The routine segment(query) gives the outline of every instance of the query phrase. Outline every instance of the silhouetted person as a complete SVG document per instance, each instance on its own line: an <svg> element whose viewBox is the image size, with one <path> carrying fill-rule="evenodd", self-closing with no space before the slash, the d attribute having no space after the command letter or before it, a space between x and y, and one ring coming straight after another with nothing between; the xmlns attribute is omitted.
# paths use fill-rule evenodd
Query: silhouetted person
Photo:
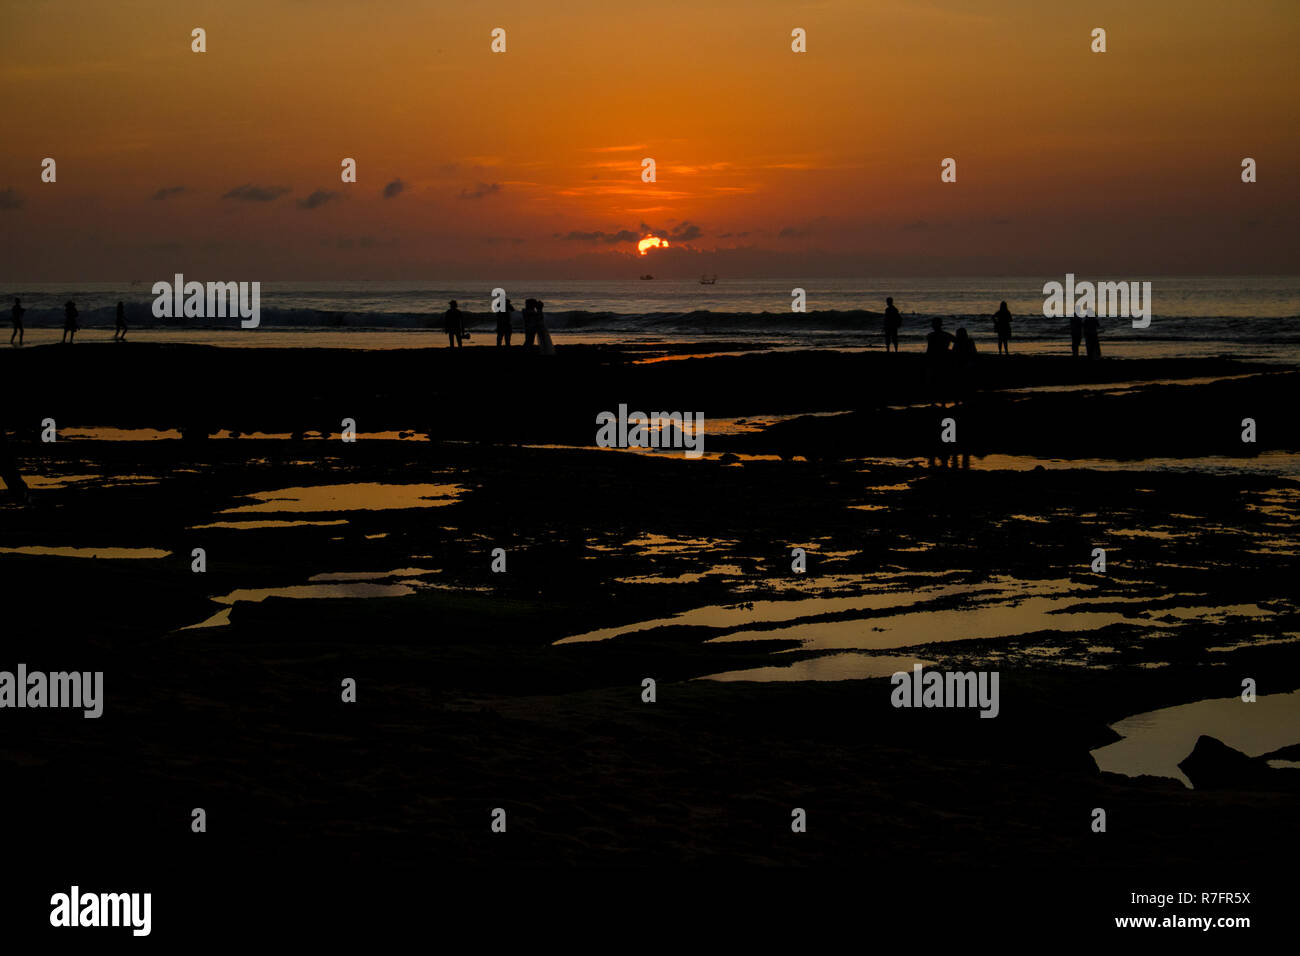
<svg viewBox="0 0 1300 956"><path fill-rule="evenodd" d="M965 328L961 327L957 331L954 341L953 350L953 359L956 365L956 375L957 393L959 400L964 402L973 390L975 357L977 352L975 343Z"/></svg>
<svg viewBox="0 0 1300 956"><path fill-rule="evenodd" d="M1090 314L1082 322L1083 335L1086 345L1086 352L1088 360L1100 358L1099 334L1100 328L1097 317Z"/></svg>
<svg viewBox="0 0 1300 956"><path fill-rule="evenodd" d="M1009 354L1009 340L1011 336L1011 315L1006 302L1002 301L999 309L993 316L994 329L997 337L998 354Z"/></svg>
<svg viewBox="0 0 1300 956"><path fill-rule="evenodd" d="M894 305L892 297L887 297L886 301L887 305L884 315L885 348L888 353L892 342L894 352L898 352L898 336L901 325L901 316L898 310Z"/></svg>
<svg viewBox="0 0 1300 956"><path fill-rule="evenodd" d="M954 336L943 329L941 317L933 317L932 322L932 332L926 335L927 345L926 355L931 357L947 355L955 340Z"/></svg>
<svg viewBox="0 0 1300 956"><path fill-rule="evenodd" d="M950 349L955 340L954 336L942 329L942 319L936 316L932 321L932 331L927 334L927 379L932 398L932 404L942 404L946 399L946 380L949 373L949 365L951 358Z"/></svg>
<svg viewBox="0 0 1300 956"><path fill-rule="evenodd" d="M17 345L22 346L23 342L24 326L22 317L26 309L22 307L20 298L15 297L14 304L12 310L12 317L13 331L11 334L11 345L13 345L15 337L17 337Z"/></svg>
<svg viewBox="0 0 1300 956"><path fill-rule="evenodd" d="M954 338L953 351L956 356L970 359L973 358L977 351L974 340L969 335L967 331L964 327L960 327L957 331Z"/></svg>
<svg viewBox="0 0 1300 956"><path fill-rule="evenodd" d="M449 337L449 347L463 347L464 328L462 315L458 307L457 301L453 300L449 302L449 307L444 316L444 328Z"/></svg>
<svg viewBox="0 0 1300 956"><path fill-rule="evenodd" d="M504 311L497 314L496 345L500 346L504 345L508 347L511 343L513 314L515 310L511 301L507 298Z"/></svg>
<svg viewBox="0 0 1300 956"><path fill-rule="evenodd" d="M537 322L537 300L529 298L526 302L523 314L523 322L525 337L525 347L530 349L534 347L538 329Z"/></svg>
<svg viewBox="0 0 1300 956"><path fill-rule="evenodd" d="M65 318L61 343L72 344L76 332L79 327L77 323L78 312L73 301L69 300L65 305Z"/></svg>
<svg viewBox="0 0 1300 956"><path fill-rule="evenodd" d="M127 330L127 326L125 318L124 302L118 302L116 310L116 323L114 337L114 341L125 341L125 337Z"/></svg>
<svg viewBox="0 0 1300 956"><path fill-rule="evenodd" d="M1069 319L1069 327L1071 339L1072 357L1077 358L1079 354L1080 345L1083 333L1083 317L1079 314L1074 314Z"/></svg>
<svg viewBox="0 0 1300 956"><path fill-rule="evenodd" d="M551 337L545 323L544 310L544 303L540 300L536 300L535 304L536 314L536 325L539 345L542 355L555 355L555 350Z"/></svg>

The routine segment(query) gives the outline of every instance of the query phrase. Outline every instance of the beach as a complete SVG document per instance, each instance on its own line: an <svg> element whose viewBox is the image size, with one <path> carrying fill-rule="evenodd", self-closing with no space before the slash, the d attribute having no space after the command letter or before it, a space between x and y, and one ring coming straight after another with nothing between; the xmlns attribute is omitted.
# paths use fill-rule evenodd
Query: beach
<svg viewBox="0 0 1300 956"><path fill-rule="evenodd" d="M1152 928L1290 940L1300 831L1300 273L1294 105L1295 4L1261 3L1227 13L1160 0L1111 12L1018 2L756 2L645 9L589 0L480 7L395 0L376 5L232 0L177 17L176 3L86 4L11 4L0 39L8 150L0 150L0 297L11 335L0 346L0 780L0 934L37 946L155 937L164 947L497 948L814 950L837 945L1054 944L1100 935L1185 944Z"/></svg>
<svg viewBox="0 0 1300 956"><path fill-rule="evenodd" d="M1245 847L1294 842L1295 770L1279 765L1246 787L1189 787L1168 776L1103 773L1090 753L1121 738L1107 725L1164 706L1238 695L1247 676L1268 696L1297 688L1300 622L1294 594L1300 502L1294 368L1221 359L1075 361L1068 357L980 356L980 392L962 406L926 403L919 356L805 350L719 354L715 347L569 347L550 359L516 349L292 350L93 344L0 353L0 370L26 400L4 424L32 501L4 506L0 566L16 600L43 613L8 621L10 663L104 671L105 716L42 722L18 711L3 753L13 805L43 842L70 813L95 827L83 848L112 859L128 839L141 872L196 865L183 841L190 807L202 806L224 835L202 865L222 869L255 852L278 860L343 859L370 868L753 863L777 867L872 864L900 869L1013 866L1019 875L1054 871L1063 857L1080 873L1223 872ZM919 663L951 670L996 669L1002 677L1000 715L891 707L889 675ZM595 448L596 414L619 404L705 413L704 455ZM484 846L491 808L508 808L511 839ZM1113 821L1103 839L1088 826L1097 806ZM808 833L791 834L791 808L807 810ZM339 703L344 678L357 681L356 706ZM39 441L44 418L57 421L59 441ZM956 443L939 440L943 418L957 421ZM1257 441L1242 443L1242 417L1256 419ZM193 573L193 548L205 550L206 571ZM342 441L343 418L355 420L356 441Z"/></svg>

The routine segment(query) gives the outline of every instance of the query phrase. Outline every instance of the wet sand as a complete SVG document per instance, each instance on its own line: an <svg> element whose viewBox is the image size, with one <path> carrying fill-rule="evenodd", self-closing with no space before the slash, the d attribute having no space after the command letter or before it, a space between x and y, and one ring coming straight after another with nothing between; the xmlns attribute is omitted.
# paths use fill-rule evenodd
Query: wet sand
<svg viewBox="0 0 1300 956"><path fill-rule="evenodd" d="M566 348L555 360L485 349L332 353L128 346L0 353L0 368L24 399L5 408L12 450L33 491L29 506L0 505L0 548L160 549L169 557L0 553L8 600L6 664L105 670L105 717L11 710L0 752L11 810L28 823L19 848L55 845L86 861L87 877L127 858L142 872L245 871L254 858L280 873L311 860L373 873L465 868L753 864L908 872L1095 874L1108 890L1165 869L1225 875L1254 847L1260 882L1300 832L1290 769L1246 789L1189 790L1176 779L1101 773L1089 752L1119 738L1107 725L1156 708L1237 694L1246 676L1266 695L1300 687L1300 610L1296 606L1298 481L1286 475L1063 470L993 471L860 460L951 454L934 439L940 417L958 418L958 454L1125 458L1300 452L1293 412L1297 372L1222 360L1121 362L986 356L979 369L987 391L954 411L923 407L919 356L777 353L636 364L637 351ZM1024 591L1063 587L1076 614L1107 614L1104 626L1000 628L972 640L950 630L894 648L849 641L859 663L904 652L948 668L1000 670L1001 715L891 708L889 680L723 681L696 678L817 660L845 650L758 623L663 625L597 641L557 644L566 637L750 602L812 600L795 622L882 634L904 614L962 612L987 587L1013 622ZM699 459L591 449L595 412L619 405L733 416L834 412L706 440L706 450L740 457ZM185 440L38 442L45 416L65 426L178 429ZM431 440L206 439L220 430L336 434L345 416L363 432L412 430ZM1145 387L1119 395L999 394L998 388L1243 376L1231 380ZM885 594L900 606L876 617L815 600ZM361 484L344 507L287 490ZM191 807L207 809L212 839L196 850L188 828ZM492 807L508 809L508 838L488 833ZM790 833L791 808L808 809L808 833ZM1244 416L1258 420L1257 445L1239 442ZM356 585L352 596L276 596ZM1093 547L1109 549L1106 575L1089 570ZM1092 808L1108 809L1108 833L1089 831ZM342 678L358 680L357 704L339 702ZM791 572L791 547L808 550L808 572ZM207 573L190 572L192 548L207 549ZM507 549L507 573L491 573L492 548ZM383 485L429 486L416 496L386 494ZM658 681L657 703L641 702L643 678ZM227 623L182 631L229 608Z"/></svg>

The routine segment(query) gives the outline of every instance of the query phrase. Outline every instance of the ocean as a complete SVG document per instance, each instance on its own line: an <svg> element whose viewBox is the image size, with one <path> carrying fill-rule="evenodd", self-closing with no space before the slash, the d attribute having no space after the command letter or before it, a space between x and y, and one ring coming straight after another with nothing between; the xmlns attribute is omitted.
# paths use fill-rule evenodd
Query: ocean
<svg viewBox="0 0 1300 956"><path fill-rule="evenodd" d="M966 325L981 347L993 345L991 315L1005 299L1013 315L1013 350L1038 353L1069 349L1066 323L1043 317L1043 283L1064 280L1064 273L1056 276L980 278L719 279L709 286L696 279L262 282L260 329L243 331L233 319L154 319L152 280L117 283L43 284L5 287L2 294L24 299L29 344L40 344L62 325L64 301L75 300L86 339L113 327L116 302L125 301L133 339L241 346L273 345L391 348L424 344L411 335L439 329L448 300L458 300L476 345L491 339L495 321L490 313L492 289L501 287L520 310L526 297L545 301L547 324L562 343L741 341L779 347L879 347L885 296L892 296L903 315L902 348L917 347L937 316L950 331ZM1128 318L1102 319L1104 352L1127 356L1232 356L1283 361L1300 361L1300 276L1201 276L1129 277L1079 274L1079 281L1151 281L1152 317L1149 329L1133 329ZM792 289L805 289L806 312L791 311ZM235 280L247 277L186 276L187 280Z"/></svg>

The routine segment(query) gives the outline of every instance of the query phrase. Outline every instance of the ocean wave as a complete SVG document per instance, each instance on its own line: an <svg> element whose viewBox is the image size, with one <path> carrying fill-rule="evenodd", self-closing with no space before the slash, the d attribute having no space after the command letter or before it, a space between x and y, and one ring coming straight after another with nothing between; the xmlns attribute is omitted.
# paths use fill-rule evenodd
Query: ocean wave
<svg viewBox="0 0 1300 956"><path fill-rule="evenodd" d="M570 310L546 313L548 329L617 333L621 331L686 335L750 333L781 334L840 333L879 337L883 314L870 310L820 310L803 313L769 312L665 311L630 314L610 311ZM1300 342L1300 317L1178 316L1155 315L1149 329L1133 329L1128 318L1102 319L1103 336L1165 340ZM304 330L442 330L442 312L373 309L353 311L340 311L270 305L260 310L262 328ZM133 329L239 329L239 318L154 318L150 302L126 304L126 320ZM929 332L933 319L938 317L949 331L964 326L976 333L992 333L991 318L983 314L909 313L903 316L902 334L909 338ZM1013 321L1013 338L1054 338L1068 333L1066 320L1024 314ZM30 307L23 319L29 328L61 328L64 310L59 307ZM78 320L83 328L113 328L116 317L115 304L83 308ZM477 332L494 330L498 316L492 312L463 310L466 329ZM522 332L522 315L515 312L514 329Z"/></svg>

